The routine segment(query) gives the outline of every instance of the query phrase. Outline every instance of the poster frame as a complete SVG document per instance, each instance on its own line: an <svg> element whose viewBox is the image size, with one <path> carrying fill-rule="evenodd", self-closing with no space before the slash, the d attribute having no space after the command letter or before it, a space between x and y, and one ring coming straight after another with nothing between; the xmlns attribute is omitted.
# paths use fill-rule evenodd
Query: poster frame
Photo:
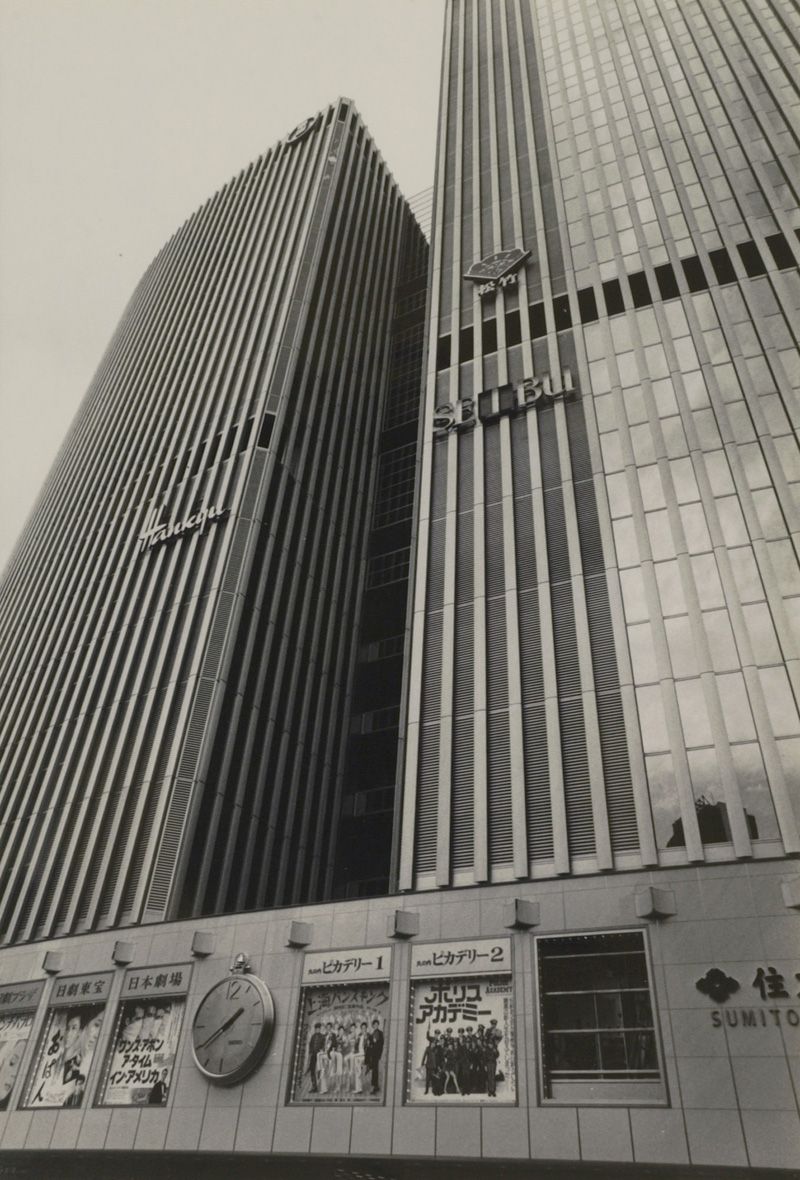
<svg viewBox="0 0 800 1180"><path fill-rule="evenodd" d="M112 1103L103 1101L110 1075L115 1047L125 1005L138 999L146 1000L157 996L164 999L183 999L184 1009L180 1023L170 1084L170 1093L173 1089L175 1068L179 1061L186 1024L186 1017L189 1007L189 995L194 963L178 962L176 963L148 965L144 967L130 968L126 971L116 1003L113 1022L103 1057L103 1065L94 1093L93 1107L101 1109L140 1110L150 1109L163 1110L169 1105L169 1094L165 1104L155 1104L151 1107L145 1103ZM133 975L146 972L159 973L167 972L174 968L183 968L186 972L186 982L179 987L138 990L135 996L126 991L127 980Z"/></svg>
<svg viewBox="0 0 800 1180"><path fill-rule="evenodd" d="M386 955L386 965L381 967L380 972L370 978L332 979L320 982L307 979L308 963L323 952L306 952L300 976L299 992L285 1098L285 1105L297 1109L333 1108L348 1109L377 1109L386 1107L390 1075L389 1064L389 1047L392 1030L392 968L394 956L392 945L383 945L368 947L336 948L324 954L341 955L366 953ZM295 1081L300 1071L305 1050L303 1027L305 1023L306 997L309 993L349 987L385 988L387 997L387 1010L382 1029L384 1037L383 1054L384 1071L383 1090L379 1101L305 1101L295 1098Z"/></svg>
<svg viewBox="0 0 800 1180"><path fill-rule="evenodd" d="M500 969L492 971L491 968L465 969L459 972L457 968L439 973L426 973L423 968L415 970L413 962L409 974L406 1013L406 1053L403 1071L403 1106L418 1109L466 1108L493 1109L492 1102L471 1100L468 1094L463 1101L440 1101L422 1102L412 1096L412 1073L415 1067L414 1063L415 989L418 985L447 982L465 982L471 979L497 978L507 980L511 990L511 1018L514 1037L514 1097L505 1099L495 1104L497 1109L513 1109L520 1106L520 1093L518 988L515 969L515 940L509 932L494 938L487 936L471 939L445 939L427 943L414 944L415 960L429 948L461 948L488 943L503 943L508 945L508 960Z"/></svg>
<svg viewBox="0 0 800 1180"><path fill-rule="evenodd" d="M29 1000L18 1000L6 1006L0 1002L0 1018L25 1016L30 1018L30 1027L25 1042L25 1047L20 1055L17 1070L6 1098L0 1097L0 1112L5 1113L13 1109L15 1099L19 1097L20 1089L28 1073L24 1068L31 1045L36 1043L39 1030L37 1020L45 990L46 979L11 981L0 985L0 996L14 989L31 988L36 995ZM17 1038L17 1043L23 1038Z"/></svg>
<svg viewBox="0 0 800 1180"><path fill-rule="evenodd" d="M58 1110L69 1109L64 1103L33 1105L30 1101L38 1069L43 1057L52 1013L66 1009L88 1006L101 1008L99 1029L85 1081L81 1101L74 1109L87 1109L89 1105L86 1100L91 1090L90 1082L98 1067L97 1060L102 1057L102 1045L108 1018L109 1001L114 981L114 973L109 971L96 971L55 978L39 1021L34 1052L28 1063L24 1086L18 1099L17 1110ZM89 997L61 997L57 995L59 988L90 979L104 981L103 991L94 1001Z"/></svg>

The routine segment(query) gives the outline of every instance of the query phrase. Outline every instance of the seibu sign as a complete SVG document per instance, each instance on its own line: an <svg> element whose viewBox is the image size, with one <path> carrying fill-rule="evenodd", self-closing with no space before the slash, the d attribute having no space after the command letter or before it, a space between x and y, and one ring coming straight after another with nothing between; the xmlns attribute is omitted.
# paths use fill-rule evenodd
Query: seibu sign
<svg viewBox="0 0 800 1180"><path fill-rule="evenodd" d="M225 517L229 513L229 508L217 508L213 506L201 509L183 521L175 522L171 524L162 522L144 531L139 538L142 542L143 550L152 548L162 543L184 535L189 532L197 531L202 535L207 523L213 523Z"/></svg>
<svg viewBox="0 0 800 1180"><path fill-rule="evenodd" d="M514 415L552 404L556 399L565 398L576 393L570 369L563 368L560 385L554 385L549 373L521 380L515 384L509 384L471 396L463 398L457 403L443 402L434 408L433 428L435 435L472 428L478 423L494 422L507 415Z"/></svg>

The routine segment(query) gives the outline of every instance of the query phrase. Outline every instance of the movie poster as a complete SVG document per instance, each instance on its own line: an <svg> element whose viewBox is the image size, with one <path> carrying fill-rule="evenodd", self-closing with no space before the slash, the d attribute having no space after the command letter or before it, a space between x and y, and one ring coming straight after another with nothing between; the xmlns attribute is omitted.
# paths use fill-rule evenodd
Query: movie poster
<svg viewBox="0 0 800 1180"><path fill-rule="evenodd" d="M0 1111L7 1110L33 1024L33 1013L10 1013L0 1015Z"/></svg>
<svg viewBox="0 0 800 1180"><path fill-rule="evenodd" d="M389 986L390 948L373 948L360 952L310 953L306 955L303 979L316 985L302 987L290 1101L303 1104L382 1104L385 1100L385 1080L389 1008ZM320 979L337 980L317 987Z"/></svg>
<svg viewBox="0 0 800 1180"><path fill-rule="evenodd" d="M516 1048L510 939L497 939L412 947L408 1064L406 1100L413 1103L460 1104L482 1103L498 1105L516 1103Z"/></svg>
<svg viewBox="0 0 800 1180"><path fill-rule="evenodd" d="M29 1108L58 1107L78 1107L82 1105L87 1080L96 1049L105 1009L105 1002L100 1002L48 1008L38 1056L30 1076L25 1106Z"/></svg>
<svg viewBox="0 0 800 1180"><path fill-rule="evenodd" d="M163 998L156 996L148 999L127 1000L120 1005L103 1088L99 1101L101 1105L123 1105L127 1106L166 1105L180 1038L186 1002L184 997Z"/></svg>

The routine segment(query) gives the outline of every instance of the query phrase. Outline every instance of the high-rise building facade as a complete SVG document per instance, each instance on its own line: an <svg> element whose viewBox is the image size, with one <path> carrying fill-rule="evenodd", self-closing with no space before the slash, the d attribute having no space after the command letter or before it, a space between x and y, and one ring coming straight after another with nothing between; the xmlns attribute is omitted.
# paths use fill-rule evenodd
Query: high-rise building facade
<svg viewBox="0 0 800 1180"><path fill-rule="evenodd" d="M303 124L218 192L176 233L145 274L123 318L10 565L2 590L3 627L0 924L4 941L209 912L232 911L328 896L331 890L355 647L379 437L384 425L395 298L410 274L425 273L425 243L356 111L345 99ZM415 421L401 457L414 476ZM418 415L415 393L400 420ZM388 880L389 833L380 863ZM403 570L392 579L403 592Z"/></svg>
<svg viewBox="0 0 800 1180"><path fill-rule="evenodd" d="M788 5L585 4L454 4L449 10L440 134L415 627L400 886L426 887L798 853L798 690L797 440L798 144L790 112L798 64L787 31Z"/></svg>
<svg viewBox="0 0 800 1180"><path fill-rule="evenodd" d="M422 329L424 247L411 226L402 251L329 249L326 233L304 238L320 270L288 244L280 256L309 282L273 312L301 318L284 344L286 399L248 404L250 414L275 413L250 517L222 484L134 528L144 552L128 555L131 572L193 544L216 572L193 593L235 593L215 550L240 519L258 530L239 618L205 646L164 619L164 637L181 651L224 652L206 760L198 751L198 804L165 910L95 910L85 929L42 925L42 904L3 894L20 911L0 964L0 1152L23 1174L292 1176L490 1176L714 1177L792 1175L800 1159L800 910L797 530L800 252L797 14L785 0L447 0L427 310ZM377 463L342 553L361 600L330 610L306 572L334 529L336 475L362 471L351 436L335 461L315 395L320 321L355 345L370 343L320 276L363 259L383 282L362 284L357 314L376 317L391 370L370 440ZM288 168L355 168L369 185L357 123L340 104L276 149ZM359 187L338 187L333 223L345 225L367 209ZM115 873L101 825L94 892ZM321 700L329 704L326 750L308 736ZM230 380L253 381L267 349L233 368ZM135 770L141 748L122 736L112 751ZM62 905L60 877L37 882L51 908ZM209 314L246 311L220 287ZM44 694L60 683L55 665L30 686ZM210 362L220 336L190 336ZM278 197L274 215L293 221L296 204ZM105 799L93 795L91 820L103 825ZM126 832L156 838L134 813ZM152 770L130 796L146 802ZM36 874L20 843L19 873ZM162 541L161 521L185 526ZM21 810L13 838L29 831ZM132 677L152 667L132 658Z"/></svg>

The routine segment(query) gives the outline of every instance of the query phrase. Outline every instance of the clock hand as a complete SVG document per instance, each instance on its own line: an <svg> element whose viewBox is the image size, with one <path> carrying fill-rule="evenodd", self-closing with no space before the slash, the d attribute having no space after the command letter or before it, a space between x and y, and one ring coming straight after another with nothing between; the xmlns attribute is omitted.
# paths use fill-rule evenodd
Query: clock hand
<svg viewBox="0 0 800 1180"><path fill-rule="evenodd" d="M240 1007L225 1023L207 1038L204 1042L197 1046L198 1049L203 1049L234 1024L233 1023L244 1013L244 1008Z"/></svg>

